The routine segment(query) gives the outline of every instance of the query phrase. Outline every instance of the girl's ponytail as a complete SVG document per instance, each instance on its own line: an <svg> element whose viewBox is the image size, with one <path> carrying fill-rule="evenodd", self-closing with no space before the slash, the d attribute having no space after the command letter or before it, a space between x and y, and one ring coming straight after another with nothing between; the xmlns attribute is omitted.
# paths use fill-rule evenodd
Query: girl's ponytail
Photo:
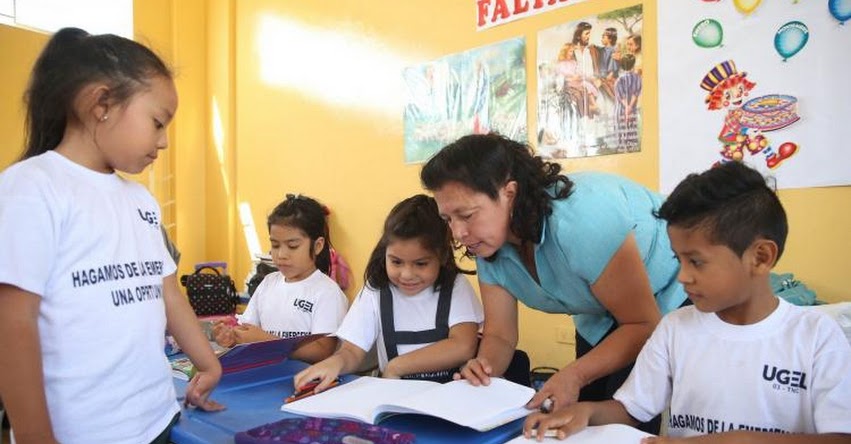
<svg viewBox="0 0 851 444"><path fill-rule="evenodd" d="M56 32L44 48L34 64L24 99L27 106L25 148L22 159L32 157L55 148L62 139L74 99L82 85L75 85L74 76L64 71L79 71L73 66L82 41L90 36L87 32L76 28L65 28Z"/></svg>

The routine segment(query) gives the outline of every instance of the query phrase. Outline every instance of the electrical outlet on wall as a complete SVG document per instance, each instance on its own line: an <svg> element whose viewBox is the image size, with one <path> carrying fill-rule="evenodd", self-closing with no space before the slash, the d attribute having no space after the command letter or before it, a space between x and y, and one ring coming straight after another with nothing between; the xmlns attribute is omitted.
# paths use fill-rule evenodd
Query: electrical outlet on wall
<svg viewBox="0 0 851 444"><path fill-rule="evenodd" d="M568 327L562 326L558 326L560 327L556 327L556 342L566 344L574 344L575 341L571 331L573 330Z"/></svg>

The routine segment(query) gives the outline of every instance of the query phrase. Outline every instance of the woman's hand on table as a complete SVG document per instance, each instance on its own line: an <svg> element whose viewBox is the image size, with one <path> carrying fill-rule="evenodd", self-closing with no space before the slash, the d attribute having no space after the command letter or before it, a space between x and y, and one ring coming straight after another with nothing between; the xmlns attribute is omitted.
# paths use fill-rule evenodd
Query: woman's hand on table
<svg viewBox="0 0 851 444"><path fill-rule="evenodd" d="M540 409L547 399L551 400L551 405L546 409L551 411L563 408L577 402L581 388L585 385L584 381L569 365L553 375L549 379L528 403L527 407L531 409Z"/></svg>

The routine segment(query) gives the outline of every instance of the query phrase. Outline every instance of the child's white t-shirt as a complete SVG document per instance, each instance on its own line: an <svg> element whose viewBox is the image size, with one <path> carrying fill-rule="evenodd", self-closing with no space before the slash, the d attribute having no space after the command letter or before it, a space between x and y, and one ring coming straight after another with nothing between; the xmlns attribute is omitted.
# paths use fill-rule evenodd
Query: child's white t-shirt
<svg viewBox="0 0 851 444"><path fill-rule="evenodd" d="M278 337L286 338L304 336L311 334L325 334L334 333L342 322L348 308L348 300L336 282L317 269L308 277L300 281L292 283L286 282L284 276L279 272L269 273L258 286L250 300L244 313L238 317L240 323L256 325L266 332Z"/></svg>
<svg viewBox="0 0 851 444"><path fill-rule="evenodd" d="M613 397L623 403L630 415L640 421L647 421L661 412L670 404L669 436L684 437L734 430L755 430L790 433L851 433L851 348L835 321L822 313L792 305L780 298L779 305L765 320L749 325L734 325L723 322L715 313L702 313L693 306L684 307L665 316L643 348L628 379Z"/></svg>
<svg viewBox="0 0 851 444"><path fill-rule="evenodd" d="M163 277L174 274L176 268L165 247L160 228L160 212L156 200L140 185L114 174L101 174L77 164L55 152L50 151L11 166L0 175L0 281L41 296L38 321L46 398L54 435L63 444L85 443L132 444L152 441L179 411L170 368L164 353L166 316L162 290Z"/></svg>
<svg viewBox="0 0 851 444"><path fill-rule="evenodd" d="M350 309L337 333L339 337L368 352L377 340L377 351L380 371L384 371L388 361L381 325L380 304L380 291L367 286L363 288ZM435 329L435 318L440 291L430 287L413 296L404 295L398 288L391 284L390 287L393 299L394 325L397 331L422 331ZM459 274L454 283L448 322L450 328L458 323L473 322L479 324L483 321L483 312L481 304L468 280ZM421 344L398 344L398 354L402 355L430 345L430 342Z"/></svg>

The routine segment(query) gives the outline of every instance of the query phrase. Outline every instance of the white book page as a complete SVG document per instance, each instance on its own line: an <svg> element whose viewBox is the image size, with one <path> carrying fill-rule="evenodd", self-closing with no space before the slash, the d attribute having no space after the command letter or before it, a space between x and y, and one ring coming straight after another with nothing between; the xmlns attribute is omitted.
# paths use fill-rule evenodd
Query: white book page
<svg viewBox="0 0 851 444"><path fill-rule="evenodd" d="M610 424L599 426L590 426L578 433L574 435L569 436L566 441L561 441L553 437L545 437L543 442L546 443L566 442L572 444L610 444L614 443L623 444L638 444L643 437L654 436L626 425L618 424ZM535 437L527 439L522 435L505 443L507 444L527 444L538 443Z"/></svg>
<svg viewBox="0 0 851 444"><path fill-rule="evenodd" d="M422 392L398 400L391 405L381 406L377 410L397 412L420 413L440 418L481 431L486 431L532 413L524 407L535 393L533 389L499 378L491 378L491 384L487 386L474 386L465 380L452 381Z"/></svg>
<svg viewBox="0 0 851 444"><path fill-rule="evenodd" d="M280 410L292 413L316 417L352 419L368 423L374 423L378 405L391 403L395 400L441 385L434 382L426 381L387 379L371 377L361 377L353 381L328 389L320 394L314 395L283 405Z"/></svg>

